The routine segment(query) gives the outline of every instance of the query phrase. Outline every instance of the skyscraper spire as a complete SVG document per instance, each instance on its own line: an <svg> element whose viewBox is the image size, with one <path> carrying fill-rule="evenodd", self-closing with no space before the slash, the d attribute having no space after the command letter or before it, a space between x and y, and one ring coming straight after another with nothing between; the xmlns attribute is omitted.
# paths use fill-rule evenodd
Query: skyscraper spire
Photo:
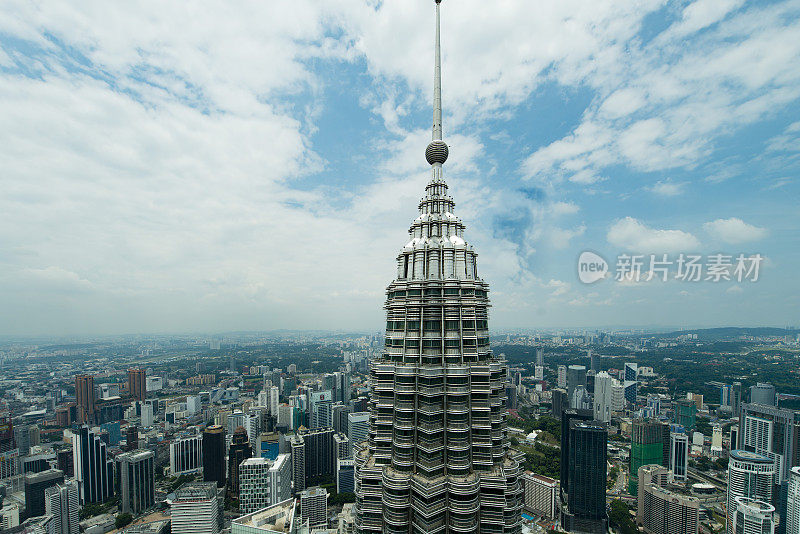
<svg viewBox="0 0 800 534"><path fill-rule="evenodd" d="M435 48L434 88L434 96L433 100L434 110L434 119L432 136L432 140L442 140L442 114L441 91L441 52L440 29L440 4L441 0L437 0L435 9L436 13Z"/></svg>
<svg viewBox="0 0 800 534"><path fill-rule="evenodd" d="M435 0L436 23L435 38L435 56L434 79L433 112L432 142L426 147L426 160L437 169L447 160L449 153L448 146L443 142L442 131L442 113L441 90L441 54L440 31L440 6L441 0ZM435 173L440 175L440 171L435 171Z"/></svg>

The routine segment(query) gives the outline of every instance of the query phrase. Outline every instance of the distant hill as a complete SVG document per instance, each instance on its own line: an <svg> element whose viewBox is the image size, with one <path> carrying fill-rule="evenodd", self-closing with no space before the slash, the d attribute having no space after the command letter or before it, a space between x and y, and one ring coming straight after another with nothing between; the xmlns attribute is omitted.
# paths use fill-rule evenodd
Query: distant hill
<svg viewBox="0 0 800 534"><path fill-rule="evenodd" d="M722 327L714 328L676 331L664 334L657 334L653 336L641 336L644 337L658 337L673 338L680 335L691 334L697 334L698 340L707 341L732 340L741 336L776 336L797 335L800 331L797 329L792 329L769 327Z"/></svg>

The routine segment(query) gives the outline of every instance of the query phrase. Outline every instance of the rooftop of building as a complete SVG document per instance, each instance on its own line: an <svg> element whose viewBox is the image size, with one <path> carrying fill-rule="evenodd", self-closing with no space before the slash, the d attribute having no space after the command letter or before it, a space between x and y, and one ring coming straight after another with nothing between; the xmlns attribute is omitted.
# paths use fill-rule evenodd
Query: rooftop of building
<svg viewBox="0 0 800 534"><path fill-rule="evenodd" d="M551 478L529 471L525 471L525 475L529 477L543 482L549 484L557 484L559 481L556 479Z"/></svg>
<svg viewBox="0 0 800 534"><path fill-rule="evenodd" d="M772 504L762 501L750 498L744 497L736 497L736 503L761 512L774 512L775 508Z"/></svg>
<svg viewBox="0 0 800 534"><path fill-rule="evenodd" d="M169 531L170 519L165 519L132 526L122 530L122 534L159 534Z"/></svg>
<svg viewBox="0 0 800 534"><path fill-rule="evenodd" d="M761 454L749 451L743 450L734 450L730 452L730 457L736 460L760 463L767 463L772 464L773 460L768 457Z"/></svg>
<svg viewBox="0 0 800 534"><path fill-rule="evenodd" d="M321 487L318 486L310 488L304 490L299 494L301 498L307 498L311 497L327 495L327 490Z"/></svg>
<svg viewBox="0 0 800 534"><path fill-rule="evenodd" d="M216 497L217 493L217 487L215 482L189 482L184 484L176 490L175 495L176 500L208 500Z"/></svg>
<svg viewBox="0 0 800 534"><path fill-rule="evenodd" d="M42 481L48 480L59 477L63 477L64 475L63 471L56 469L50 469L35 473L26 473L25 478L26 482L31 484Z"/></svg>
<svg viewBox="0 0 800 534"><path fill-rule="evenodd" d="M295 510L295 503L294 499L288 499L279 503L233 520L233 524L258 528L266 531L291 533Z"/></svg>
<svg viewBox="0 0 800 534"><path fill-rule="evenodd" d="M145 449L141 449L127 452L121 454L116 457L118 461L136 461L144 459L149 457L153 457L154 455L153 451Z"/></svg>

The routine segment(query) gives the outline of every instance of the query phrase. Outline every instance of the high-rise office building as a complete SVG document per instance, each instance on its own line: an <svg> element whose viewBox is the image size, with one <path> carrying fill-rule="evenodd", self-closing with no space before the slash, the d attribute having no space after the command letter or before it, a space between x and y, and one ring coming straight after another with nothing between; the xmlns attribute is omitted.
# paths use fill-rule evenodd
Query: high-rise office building
<svg viewBox="0 0 800 534"><path fill-rule="evenodd" d="M339 403L332 405L332 413L333 427L336 432L347 436L348 430L348 415L353 412L350 406Z"/></svg>
<svg viewBox="0 0 800 534"><path fill-rule="evenodd" d="M75 387L76 395L76 402L78 422L82 424L95 423L96 417L95 390L93 375L77 375Z"/></svg>
<svg viewBox="0 0 800 534"><path fill-rule="evenodd" d="M67 480L56 485L48 487L45 491L45 514L53 517L51 525L52 530L48 531L48 534L79 534L79 512L80 508L78 483L73 480Z"/></svg>
<svg viewBox="0 0 800 534"><path fill-rule="evenodd" d="M292 466L289 454L281 454L274 460L268 460L264 458L250 458L242 462L239 468L239 510L241 514L249 514L261 509L281 502L291 497Z"/></svg>
<svg viewBox="0 0 800 534"><path fill-rule="evenodd" d="M678 399L674 404L674 422L684 427L688 433L694 429L696 421L697 406L692 400L686 399Z"/></svg>
<svg viewBox="0 0 800 534"><path fill-rule="evenodd" d="M533 514L549 519L555 519L557 514L557 503L559 482L548 477L530 472L525 472L521 477L524 488L524 508L528 513Z"/></svg>
<svg viewBox="0 0 800 534"><path fill-rule="evenodd" d="M73 456L71 448L65 448L56 451L57 469L61 470L64 474L65 478L74 478L74 471Z"/></svg>
<svg viewBox="0 0 800 534"><path fill-rule="evenodd" d="M239 466L246 460L252 457L252 448L249 442L246 429L240 426L234 432L228 454L228 467L227 496L234 501L238 500L240 483L239 476Z"/></svg>
<svg viewBox="0 0 800 534"><path fill-rule="evenodd" d="M203 439L203 435L194 435L196 436L180 437L176 438L170 445L170 471L173 476L199 472L203 465L202 443Z"/></svg>
<svg viewBox="0 0 800 534"><path fill-rule="evenodd" d="M775 507L768 502L758 500L745 497L736 497L733 512L732 510L731 531L734 534L774 534L776 525Z"/></svg>
<svg viewBox="0 0 800 534"><path fill-rule="evenodd" d="M670 457L669 464L669 468L673 473L676 480L686 481L688 476L689 441L687 433L677 432L672 432L670 435L670 445L669 450Z"/></svg>
<svg viewBox="0 0 800 534"><path fill-rule="evenodd" d="M309 528L325 528L327 525L327 505L328 493L324 488L318 487L314 487L302 491L299 496L300 506L300 514L302 522L308 521Z"/></svg>
<svg viewBox="0 0 800 534"><path fill-rule="evenodd" d="M601 371L600 366L600 357L597 353L590 349L588 352L588 356L590 363L590 370L596 374Z"/></svg>
<svg viewBox="0 0 800 534"><path fill-rule="evenodd" d="M64 482L64 473L56 469L49 469L36 473L30 473L25 476L24 486L25 488L25 509L27 517L33 517L40 516L45 514L45 490L48 488Z"/></svg>
<svg viewBox="0 0 800 534"><path fill-rule="evenodd" d="M638 381L638 364L633 362L625 362L624 367L624 381Z"/></svg>
<svg viewBox="0 0 800 534"><path fill-rule="evenodd" d="M606 371L601 371L595 375L595 381L593 407L594 419L608 423L610 422L613 411L613 386L615 379L611 377Z"/></svg>
<svg viewBox="0 0 800 534"><path fill-rule="evenodd" d="M623 387L624 401L629 405L635 405L637 400L638 392L638 382L634 381L625 381L622 383Z"/></svg>
<svg viewBox="0 0 800 534"><path fill-rule="evenodd" d="M637 523L641 526L646 534L697 534L699 530L699 516L700 508L698 498L684 495L670 490L667 484L670 477L668 470L662 466L647 465L639 468L638 475L639 482L638 489L638 500Z"/></svg>
<svg viewBox="0 0 800 534"><path fill-rule="evenodd" d="M585 389L587 381L586 367L582 365L570 365L567 369L567 392L571 405L572 403L573 395L576 387L581 386Z"/></svg>
<svg viewBox="0 0 800 534"><path fill-rule="evenodd" d="M17 448L15 441L14 428L10 415L6 412L0 414L0 453L7 452Z"/></svg>
<svg viewBox="0 0 800 534"><path fill-rule="evenodd" d="M346 372L335 372L335 395L334 402L348 403L352 395L350 381L350 374Z"/></svg>
<svg viewBox="0 0 800 534"><path fill-rule="evenodd" d="M226 442L224 427L217 425L207 427L203 433L202 446L202 455L203 477L204 482L208 482L212 481L216 483L218 488L226 485Z"/></svg>
<svg viewBox="0 0 800 534"><path fill-rule="evenodd" d="M293 492L298 493L306 488L306 453L305 442L302 436L296 435L290 439L292 470L292 482Z"/></svg>
<svg viewBox="0 0 800 534"><path fill-rule="evenodd" d="M310 428L324 428L333 426L332 415L333 395L331 390L324 390L326 391L311 392L309 397L310 419Z"/></svg>
<svg viewBox="0 0 800 534"><path fill-rule="evenodd" d="M29 428L27 425L23 425L14 427L14 439L16 446L19 450L20 456L24 456L28 455L31 447Z"/></svg>
<svg viewBox="0 0 800 534"><path fill-rule="evenodd" d="M338 434L334 434L334 455L336 459L352 459L353 455L351 443L349 439L346 435L337 433Z"/></svg>
<svg viewBox="0 0 800 534"><path fill-rule="evenodd" d="M543 366L544 364L544 356L543 349L541 348L537 348L536 351L536 365L539 366Z"/></svg>
<svg viewBox="0 0 800 534"><path fill-rule="evenodd" d="M592 410L592 403L591 398L587 390L586 386L578 385L573 391L572 397L570 399L570 408L584 410Z"/></svg>
<svg viewBox="0 0 800 534"><path fill-rule="evenodd" d="M656 394L649 394L647 397L647 408L649 412L649 417L656 417L660 416L661 412L661 397Z"/></svg>
<svg viewBox="0 0 800 534"><path fill-rule="evenodd" d="M786 525L785 534L800 534L800 466L794 466L790 471L790 475L787 484L787 504L783 519Z"/></svg>
<svg viewBox="0 0 800 534"><path fill-rule="evenodd" d="M769 406L776 406L776 389L772 384L766 383L758 383L750 387L750 403L755 404Z"/></svg>
<svg viewBox="0 0 800 534"><path fill-rule="evenodd" d="M638 364L631 362L625 362L623 371L624 377L623 385L625 401L632 405L636 404L638 393Z"/></svg>
<svg viewBox="0 0 800 534"><path fill-rule="evenodd" d="M126 437L126 444L124 448L125 451L132 451L138 449L139 445L138 428L135 424L130 424L126 429L125 435Z"/></svg>
<svg viewBox="0 0 800 534"><path fill-rule="evenodd" d="M507 410L516 410L518 406L517 395L517 387L512 385L507 385L505 389L505 393L506 401L505 405Z"/></svg>
<svg viewBox="0 0 800 534"><path fill-rule="evenodd" d="M607 530L606 497L607 461L607 430L605 424L599 421L583 421L579 419L572 419L569 423L568 439L569 445L568 478L569 482L565 504L562 508L561 520L562 528L570 532L605 534Z"/></svg>
<svg viewBox="0 0 800 534"><path fill-rule="evenodd" d="M147 399L146 370L144 369L136 368L134 369L128 369L127 376L128 374L128 387L131 398L135 401L143 402Z"/></svg>
<svg viewBox="0 0 800 534"><path fill-rule="evenodd" d="M273 432L262 432L256 440L256 448L253 455L255 456L271 460L275 460L280 453L280 448L281 434L278 432L271 431Z"/></svg>
<svg viewBox="0 0 800 534"><path fill-rule="evenodd" d="M81 504L105 502L114 495L113 461L109 456L106 445L94 431L90 430L86 425L77 430L73 437L73 458L75 478L78 483L79 495Z"/></svg>
<svg viewBox="0 0 800 534"><path fill-rule="evenodd" d="M593 413L589 410L583 410L567 409L562 414L561 420L560 461L560 497L563 508L566 504L566 495L568 494L570 481L569 478L570 450L569 431L571 420L589 421L593 420Z"/></svg>
<svg viewBox="0 0 800 534"><path fill-rule="evenodd" d="M291 439L290 443L292 454L293 470L295 483L294 488L295 493L305 488L308 481L323 477L335 477L336 462L335 433L332 428L309 429L301 428Z"/></svg>
<svg viewBox="0 0 800 534"><path fill-rule="evenodd" d="M355 489L354 472L354 461L351 459L337 459L336 478L336 483L337 493L354 493Z"/></svg>
<svg viewBox="0 0 800 534"><path fill-rule="evenodd" d="M352 445L353 444L359 444L368 439L369 431L369 424L370 412L356 412L348 414L348 430L347 435Z"/></svg>
<svg viewBox="0 0 800 534"><path fill-rule="evenodd" d="M772 459L764 455L743 450L735 450L730 453L728 468L728 479L726 503L727 515L727 526L729 534L734 534L733 525L733 515L736 510L736 498L743 497L768 502L772 502L775 471L775 464Z"/></svg>
<svg viewBox="0 0 800 534"><path fill-rule="evenodd" d="M439 26L440 0L435 0L436 28L433 136L425 152L433 174L409 232L410 239L397 257L397 277L386 290L387 319L383 353L371 363L370 431L367 447L356 447L356 527L360 534L376 533L397 534L412 531L473 531L480 525L483 531L519 532L521 525L522 491L519 479L519 461L508 449L506 414L504 407L506 364L490 352L488 324L488 284L479 277L475 250L464 241L464 224L453 214L455 205L443 178L442 167L448 156L448 145L442 140ZM442 502L432 508L421 503Z"/></svg>
<svg viewBox="0 0 800 534"><path fill-rule="evenodd" d="M563 365L559 365L557 371L557 384L558 388L565 389L567 388L567 368Z"/></svg>
<svg viewBox="0 0 800 534"><path fill-rule="evenodd" d="M800 465L800 411L779 408L766 404L754 404L750 403L742 405L739 425L741 449L758 453L769 457L774 461L777 475L775 483L779 484L785 482L789 475L790 468L795 465Z"/></svg>
<svg viewBox="0 0 800 534"><path fill-rule="evenodd" d="M199 395L189 395L186 399L186 410L188 415L191 416L197 415L201 411L202 407L202 403L201 399Z"/></svg>
<svg viewBox="0 0 800 534"><path fill-rule="evenodd" d="M268 399L269 413L277 417L279 411L279 407L280 387L274 385L269 388L268 395Z"/></svg>
<svg viewBox="0 0 800 534"><path fill-rule="evenodd" d="M645 465L664 465L666 446L667 453L666 460L669 461L669 425L655 420L635 420L633 424L631 438L629 493L637 496L638 469Z"/></svg>
<svg viewBox="0 0 800 534"><path fill-rule="evenodd" d="M739 438L740 434L738 425L733 425L730 427L729 440L729 450L735 450L740 448Z"/></svg>
<svg viewBox="0 0 800 534"><path fill-rule="evenodd" d="M719 424L715 424L712 429L712 436L711 447L710 452L713 457L718 457L722 456L723 448L723 437L722 426Z"/></svg>
<svg viewBox="0 0 800 534"><path fill-rule="evenodd" d="M743 387L741 382L734 382L732 386L732 400L733 414L736 418L741 414L742 400L742 391Z"/></svg>
<svg viewBox="0 0 800 534"><path fill-rule="evenodd" d="M148 450L141 450L123 453L117 456L117 467L119 471L120 489L120 508L122 512L134 515L140 514L155 504L156 491L155 484L155 454Z"/></svg>
<svg viewBox="0 0 800 534"><path fill-rule="evenodd" d="M728 384L720 386L720 408L726 408L733 412L733 386Z"/></svg>
<svg viewBox="0 0 800 534"><path fill-rule="evenodd" d="M551 411L554 418L560 420L565 410L569 409L569 402L568 402L566 390L561 388L556 388L551 391L551 398L552 406Z"/></svg>
<svg viewBox="0 0 800 534"><path fill-rule="evenodd" d="M219 521L220 505L218 501L216 484L212 482L192 482L182 485L175 493L175 498L171 506L171 534L219 534Z"/></svg>

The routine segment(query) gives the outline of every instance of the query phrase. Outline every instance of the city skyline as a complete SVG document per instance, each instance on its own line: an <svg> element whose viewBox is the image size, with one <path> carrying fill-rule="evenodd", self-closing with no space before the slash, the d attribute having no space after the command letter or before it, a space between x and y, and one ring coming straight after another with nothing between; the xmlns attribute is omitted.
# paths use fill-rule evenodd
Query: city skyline
<svg viewBox="0 0 800 534"><path fill-rule="evenodd" d="M1 335L56 335L292 329L379 330L385 274L428 176L418 151L429 133L428 1L374 4L331 1L214 12L119 7L119 17L71 6L6 4L0 27L0 111L4 191L0 204ZM448 140L452 157L449 185L481 256L481 276L492 282L492 328L590 328L598 325L663 326L785 325L798 323L798 283L792 267L800 260L796 209L799 141L800 11L794 2L597 3L589 7L554 2L533 13L521 2L495 6L474 0L455 4L444 31ZM576 258L585 250L597 251L611 264L619 253L763 254L765 260L757 283L579 283Z"/></svg>

